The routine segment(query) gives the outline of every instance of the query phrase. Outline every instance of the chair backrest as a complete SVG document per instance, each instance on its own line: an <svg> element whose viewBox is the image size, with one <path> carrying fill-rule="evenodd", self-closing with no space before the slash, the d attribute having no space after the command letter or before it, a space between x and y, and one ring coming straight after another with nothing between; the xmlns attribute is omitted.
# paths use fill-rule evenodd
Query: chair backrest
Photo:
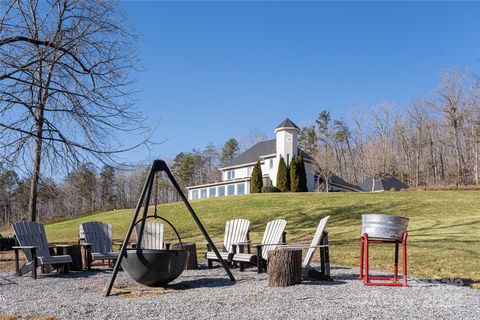
<svg viewBox="0 0 480 320"><path fill-rule="evenodd" d="M287 223L287 221L282 219L277 219L267 223L261 244L273 244L280 243ZM277 247L274 245L268 245L262 247L262 258L267 259L268 257L268 251L273 250Z"/></svg>
<svg viewBox="0 0 480 320"><path fill-rule="evenodd" d="M320 220L320 221L315 234L312 240L311 245L312 247L320 245L321 239L326 226L327 222L330 217L329 215ZM313 258L314 251L318 248L309 248L303 262L304 267L305 266L309 266Z"/></svg>
<svg viewBox="0 0 480 320"><path fill-rule="evenodd" d="M44 226L45 225L34 222L23 221L12 224L12 226L17 240L20 246L37 246L37 257L50 257L49 249ZM24 253L28 262L32 261L30 250L23 250Z"/></svg>
<svg viewBox="0 0 480 320"><path fill-rule="evenodd" d="M162 223L154 222L145 222L145 226L143 232L142 242L137 244L143 249L159 249L159 250L163 249L164 243L163 244L164 232L164 226ZM136 233L137 237L137 241L139 238L141 225L137 224L135 228Z"/></svg>
<svg viewBox="0 0 480 320"><path fill-rule="evenodd" d="M92 246L92 253L105 253L112 252L112 228L111 224L100 222L87 222L80 225L84 233L86 243L90 243Z"/></svg>
<svg viewBox="0 0 480 320"><path fill-rule="evenodd" d="M225 234L224 239L224 250L232 253L232 244L240 242L244 242L248 240L248 233L249 229L250 221L245 219L235 219L226 222Z"/></svg>

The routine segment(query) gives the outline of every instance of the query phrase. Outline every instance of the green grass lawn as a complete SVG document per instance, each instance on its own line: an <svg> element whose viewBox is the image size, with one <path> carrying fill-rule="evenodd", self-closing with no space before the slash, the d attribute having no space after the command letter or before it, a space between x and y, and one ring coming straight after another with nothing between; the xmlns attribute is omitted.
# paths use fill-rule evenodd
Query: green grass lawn
<svg viewBox="0 0 480 320"><path fill-rule="evenodd" d="M332 216L327 226L329 233L331 260L336 264L358 266L361 215L367 213L381 213L405 216L410 218L408 248L408 259L409 275L432 278L462 278L475 287L480 287L480 191L439 191L433 192L337 193L258 194L191 201L192 205L213 239L222 240L225 222L230 219L245 218L251 220L251 237L253 241L261 240L265 224L271 219L282 218L287 220L287 241L303 240L309 242L318 224L319 219L328 214ZM113 224L114 239L120 241L125 234L132 216L133 210L121 210L91 215L66 221L48 224L46 228L49 241L57 243L76 241L79 224L86 221L104 221ZM182 203L174 203L158 206L160 214L172 222L185 240L204 242L198 229ZM393 247L377 246L372 248L371 263L379 270L391 269L393 258ZM166 235L173 241L173 231Z"/></svg>

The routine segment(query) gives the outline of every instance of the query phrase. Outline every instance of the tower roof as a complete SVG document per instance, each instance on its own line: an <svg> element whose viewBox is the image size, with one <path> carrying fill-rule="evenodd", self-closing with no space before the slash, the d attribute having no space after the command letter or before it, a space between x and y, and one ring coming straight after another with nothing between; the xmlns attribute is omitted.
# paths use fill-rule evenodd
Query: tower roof
<svg viewBox="0 0 480 320"><path fill-rule="evenodd" d="M289 118L287 118L277 126L276 129L283 128L292 128L299 129L299 127L292 122Z"/></svg>

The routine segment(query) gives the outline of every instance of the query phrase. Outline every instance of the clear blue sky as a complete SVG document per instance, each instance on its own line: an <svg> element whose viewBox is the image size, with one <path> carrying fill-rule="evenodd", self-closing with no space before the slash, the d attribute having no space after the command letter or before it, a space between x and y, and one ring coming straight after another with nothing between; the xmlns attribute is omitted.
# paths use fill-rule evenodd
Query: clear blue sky
<svg viewBox="0 0 480 320"><path fill-rule="evenodd" d="M442 70L457 65L475 72L480 72L480 3L418 2L399 3L385 2L347 3L309 2L120 2L141 40L140 48L142 68L136 87L142 91L138 96L138 108L150 117L152 124L160 119L160 124L155 134L155 140L170 139L152 150L127 154L124 159L135 162L155 158L170 158L179 152L204 147L211 141L218 145L234 135L247 135L251 129L259 128L273 138L273 128L287 116L300 125L311 122L323 108L330 110L334 118L346 117L351 107L360 107L367 111L371 105L387 100L402 106L435 88Z"/></svg>

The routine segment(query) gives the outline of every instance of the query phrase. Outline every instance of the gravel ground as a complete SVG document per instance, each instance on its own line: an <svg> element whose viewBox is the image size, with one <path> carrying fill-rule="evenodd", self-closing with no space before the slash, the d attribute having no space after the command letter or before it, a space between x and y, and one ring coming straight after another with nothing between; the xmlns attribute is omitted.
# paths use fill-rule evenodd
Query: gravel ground
<svg viewBox="0 0 480 320"><path fill-rule="evenodd" d="M186 271L166 289L161 288L151 289L137 285L123 272L119 273L115 286L117 295L107 298L102 293L112 272L104 269L65 275L40 275L38 280L34 281L27 276L16 278L9 273L0 273L0 315L47 315L62 319L124 319L135 317L142 319L297 319L407 319L480 319L480 292L469 288L445 283L434 283L412 279L409 287L366 287L356 279L358 270L336 267L331 271L335 281L325 282L304 282L300 285L284 288L269 288L266 274L257 275L252 269L242 272L234 270L237 281L235 285L230 282L221 268Z"/></svg>

